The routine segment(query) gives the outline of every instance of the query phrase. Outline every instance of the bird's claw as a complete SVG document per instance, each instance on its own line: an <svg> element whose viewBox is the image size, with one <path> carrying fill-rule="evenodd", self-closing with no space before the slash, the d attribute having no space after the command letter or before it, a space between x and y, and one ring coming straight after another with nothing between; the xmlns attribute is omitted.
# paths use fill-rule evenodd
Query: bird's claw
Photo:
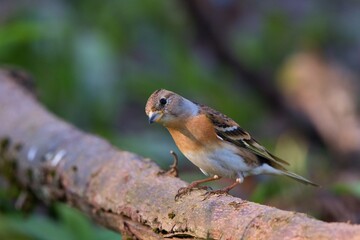
<svg viewBox="0 0 360 240"><path fill-rule="evenodd" d="M204 197L203 201L209 198L211 197L209 196L216 195L224 195L224 194L228 195L229 194L228 192L230 191L221 189L220 190L216 190L208 191L204 194L201 196L205 196Z"/></svg>
<svg viewBox="0 0 360 240"><path fill-rule="evenodd" d="M175 197L175 201L179 200L179 199L185 195L189 194L191 191L196 190L205 190L207 191L212 188L208 187L209 186L189 186L187 187L183 187L179 189Z"/></svg>

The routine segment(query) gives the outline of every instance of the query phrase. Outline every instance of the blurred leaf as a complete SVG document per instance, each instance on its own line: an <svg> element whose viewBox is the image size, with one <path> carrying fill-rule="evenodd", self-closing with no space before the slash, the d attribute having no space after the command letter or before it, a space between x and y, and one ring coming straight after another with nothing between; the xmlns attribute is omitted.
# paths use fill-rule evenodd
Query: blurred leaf
<svg viewBox="0 0 360 240"><path fill-rule="evenodd" d="M35 40L40 38L41 34L39 24L34 22L29 22L17 21L0 27L0 59L4 59L5 56L11 53L14 49L19 48L20 45L26 44L34 41Z"/></svg>
<svg viewBox="0 0 360 240"><path fill-rule="evenodd" d="M0 239L7 239L22 240L31 239L30 237L25 234L18 231L12 226L11 225L13 224L9 223L13 220L10 220L10 215L0 215Z"/></svg>
<svg viewBox="0 0 360 240"><path fill-rule="evenodd" d="M22 218L18 216L12 216L8 215L7 218L1 219L0 217L0 222L2 227L0 229L0 236L2 232L6 232L11 235L15 236L19 236L19 235L23 237L27 236L27 239L50 240L62 240L66 239L70 240L75 239L71 232L65 231L67 230L59 226L57 223L50 219L41 216L33 215L28 218Z"/></svg>
<svg viewBox="0 0 360 240"><path fill-rule="evenodd" d="M59 216L59 221L56 221L45 216L33 215L26 217L16 214L9 214L4 216L0 215L0 239L26 239L49 240L75 240L79 239L94 240L118 240L122 237L117 233L95 225L89 221L90 220L77 210L69 207L64 204L56 204L56 211Z"/></svg>
<svg viewBox="0 0 360 240"><path fill-rule="evenodd" d="M70 232L72 235L73 239L84 239L88 240L109 239L107 240L114 239L121 239L119 234L101 227L94 226L94 224L90 221L88 217L87 217L78 210L70 207L64 204L56 204L56 211L59 216L59 220L63 226L64 230Z"/></svg>
<svg viewBox="0 0 360 240"><path fill-rule="evenodd" d="M360 182L358 181L354 181L356 182L348 183L339 183L335 185L331 188L332 191L339 195L352 195L358 198L360 198Z"/></svg>
<svg viewBox="0 0 360 240"><path fill-rule="evenodd" d="M92 225L86 217L77 210L69 207L63 204L56 204L56 211L59 216L59 219L62 224L67 231L72 233L74 239L86 239L90 240L94 239L93 229Z"/></svg>
<svg viewBox="0 0 360 240"><path fill-rule="evenodd" d="M259 203L263 203L267 201L269 199L277 195L279 195L283 188L280 183L277 182L279 181L271 181L269 182L265 182L257 185L256 189L255 190L252 194L250 198L250 201L253 201Z"/></svg>
<svg viewBox="0 0 360 240"><path fill-rule="evenodd" d="M281 158L290 163L289 170L300 173L302 172L306 172L306 159L308 152L308 144L302 139L298 136L292 133L288 132L280 136L277 142L275 152L274 150L275 155Z"/></svg>

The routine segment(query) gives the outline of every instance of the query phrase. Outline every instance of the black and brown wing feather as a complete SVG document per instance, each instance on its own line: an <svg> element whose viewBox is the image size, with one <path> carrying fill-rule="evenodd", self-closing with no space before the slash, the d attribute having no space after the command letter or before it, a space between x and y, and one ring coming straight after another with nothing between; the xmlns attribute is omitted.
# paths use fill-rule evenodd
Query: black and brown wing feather
<svg viewBox="0 0 360 240"><path fill-rule="evenodd" d="M285 161L275 156L269 152L254 139L252 138L250 134L239 126L235 121L223 114L207 106L203 105L199 105L201 110L204 112L214 125L215 131L218 137L225 141L226 141L250 152L256 155L260 163L266 163L275 168L281 170L286 170L285 166L290 164Z"/></svg>

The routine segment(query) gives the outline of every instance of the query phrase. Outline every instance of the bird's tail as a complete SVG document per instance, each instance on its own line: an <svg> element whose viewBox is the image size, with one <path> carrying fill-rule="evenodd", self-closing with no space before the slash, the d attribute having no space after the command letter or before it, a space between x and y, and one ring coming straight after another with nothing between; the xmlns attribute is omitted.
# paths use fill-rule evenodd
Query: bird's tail
<svg viewBox="0 0 360 240"><path fill-rule="evenodd" d="M281 171L282 173L283 174L297 181L307 185L311 185L316 187L320 187L319 185L314 183L307 179L301 176L289 171Z"/></svg>

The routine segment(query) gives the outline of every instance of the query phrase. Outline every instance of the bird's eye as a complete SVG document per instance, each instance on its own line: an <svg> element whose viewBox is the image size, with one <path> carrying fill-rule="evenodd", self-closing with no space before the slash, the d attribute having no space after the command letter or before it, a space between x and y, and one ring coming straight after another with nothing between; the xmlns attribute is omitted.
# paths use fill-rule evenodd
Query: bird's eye
<svg viewBox="0 0 360 240"><path fill-rule="evenodd" d="M164 98L161 98L159 101L161 105L165 105L167 102L168 101Z"/></svg>

